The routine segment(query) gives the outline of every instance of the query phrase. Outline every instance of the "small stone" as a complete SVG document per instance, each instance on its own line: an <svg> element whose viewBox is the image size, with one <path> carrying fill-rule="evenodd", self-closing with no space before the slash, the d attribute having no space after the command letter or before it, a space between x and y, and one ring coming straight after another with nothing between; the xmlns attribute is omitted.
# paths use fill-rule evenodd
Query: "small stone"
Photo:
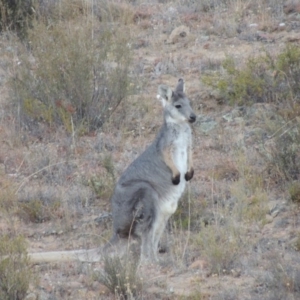
<svg viewBox="0 0 300 300"><path fill-rule="evenodd" d="M265 218L266 218L266 222L268 223L272 223L273 221L273 217L271 215L267 214Z"/></svg>
<svg viewBox="0 0 300 300"><path fill-rule="evenodd" d="M241 276L241 270L239 269L232 269L231 272L232 276L236 278Z"/></svg>
<svg viewBox="0 0 300 300"><path fill-rule="evenodd" d="M98 292L99 290L99 294L104 295L108 295L110 292L109 288L102 284L98 284L97 287Z"/></svg>
<svg viewBox="0 0 300 300"><path fill-rule="evenodd" d="M201 123L199 127L200 129L203 133L207 133L212 130L217 126L217 122L213 121L209 121L211 122L205 122Z"/></svg>
<svg viewBox="0 0 300 300"><path fill-rule="evenodd" d="M183 26L176 27L171 33L167 41L165 41L169 44L174 44L178 42L182 39L189 35L189 28L187 26L181 25Z"/></svg>
<svg viewBox="0 0 300 300"><path fill-rule="evenodd" d="M208 263L204 260L195 260L189 267L189 269L203 269L207 267L208 265Z"/></svg>
<svg viewBox="0 0 300 300"><path fill-rule="evenodd" d="M36 294L35 293L32 293L28 294L25 298L25 300L37 300L38 299Z"/></svg>

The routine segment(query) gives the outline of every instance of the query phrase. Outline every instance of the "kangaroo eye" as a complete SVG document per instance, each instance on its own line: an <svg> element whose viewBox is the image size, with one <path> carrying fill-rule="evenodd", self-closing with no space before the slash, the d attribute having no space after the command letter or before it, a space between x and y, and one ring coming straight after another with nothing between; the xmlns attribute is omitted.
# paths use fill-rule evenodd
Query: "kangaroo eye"
<svg viewBox="0 0 300 300"><path fill-rule="evenodd" d="M178 109L182 108L181 107L181 105L180 106L179 104L174 106Z"/></svg>

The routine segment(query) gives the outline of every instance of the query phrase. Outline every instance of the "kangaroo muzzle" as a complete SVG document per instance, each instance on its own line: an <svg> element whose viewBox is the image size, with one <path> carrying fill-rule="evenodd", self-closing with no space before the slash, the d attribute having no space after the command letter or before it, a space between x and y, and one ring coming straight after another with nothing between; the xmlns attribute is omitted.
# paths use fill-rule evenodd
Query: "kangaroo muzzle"
<svg viewBox="0 0 300 300"><path fill-rule="evenodd" d="M196 116L193 112L189 117L188 121L191 123L194 123L196 120Z"/></svg>

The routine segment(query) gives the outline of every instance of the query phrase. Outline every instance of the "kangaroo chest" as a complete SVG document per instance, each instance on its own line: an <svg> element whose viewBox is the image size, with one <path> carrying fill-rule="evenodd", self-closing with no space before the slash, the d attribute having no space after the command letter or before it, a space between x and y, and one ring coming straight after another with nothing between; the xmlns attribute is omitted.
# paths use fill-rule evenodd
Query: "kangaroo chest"
<svg viewBox="0 0 300 300"><path fill-rule="evenodd" d="M186 173L188 168L188 150L190 146L191 134L189 126L188 125L185 129L178 132L177 131L176 138L173 142L173 151L172 155L173 161L177 168L180 172L181 174L181 178L185 177L183 173Z"/></svg>
<svg viewBox="0 0 300 300"><path fill-rule="evenodd" d="M174 130L173 134L172 147L173 145L172 157L173 161L180 173L180 183L177 185L172 185L168 192L164 197L163 201L161 203L161 208L164 214L168 216L172 215L176 211L178 204L178 202L183 193L185 189L186 184L185 175L188 169L188 153L191 142L191 130L188 125L182 129L184 130L176 131Z"/></svg>

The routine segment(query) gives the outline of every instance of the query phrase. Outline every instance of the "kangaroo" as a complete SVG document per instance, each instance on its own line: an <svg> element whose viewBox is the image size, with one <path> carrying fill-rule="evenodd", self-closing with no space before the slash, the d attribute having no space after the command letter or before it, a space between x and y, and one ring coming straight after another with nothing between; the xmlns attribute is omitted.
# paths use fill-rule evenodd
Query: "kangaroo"
<svg viewBox="0 0 300 300"><path fill-rule="evenodd" d="M86 261L99 261L103 252L107 254L111 247L120 245L119 242L125 238L136 237L141 241L141 258L153 261L158 261L158 245L169 218L176 211L179 200L185 189L186 182L193 178L194 172L192 158L192 135L189 123L195 122L196 117L184 92L184 80L179 78L177 86L174 91L166 85L159 85L157 98L161 100L164 110L164 123L152 144L135 160L129 166L121 176L117 183L111 199L113 223L113 235L109 243L103 248L99 248L87 250L59 251L55 252L29 253L29 257L33 263L44 262L71 261L75 260Z"/></svg>
<svg viewBox="0 0 300 300"><path fill-rule="evenodd" d="M157 98L161 100L164 110L164 122L157 136L154 141L137 159L133 161L121 176L115 187L114 193L111 199L113 222L113 236L110 242L111 245L115 245L121 238L136 237L141 238L141 251L142 259L158 260L157 254L159 241L170 217L177 209L178 202L186 186L186 182L192 179L194 172L192 161L192 136L189 124L195 122L196 116L191 107L189 101L184 92L184 83L183 79L179 79L178 84L175 91L165 85L159 85Z"/></svg>

